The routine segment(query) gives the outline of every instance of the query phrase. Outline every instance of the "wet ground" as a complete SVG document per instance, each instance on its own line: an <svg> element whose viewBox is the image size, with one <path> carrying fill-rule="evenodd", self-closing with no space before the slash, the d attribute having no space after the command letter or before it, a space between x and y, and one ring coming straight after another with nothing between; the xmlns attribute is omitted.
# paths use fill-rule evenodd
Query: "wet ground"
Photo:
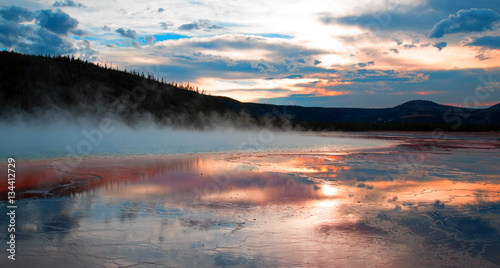
<svg viewBox="0 0 500 268"><path fill-rule="evenodd" d="M18 206L16 220L16 261L8 261L5 249L0 252L0 267L163 267L236 266L259 267L266 266L321 267L423 267L497 267L500 263L500 134L455 134L442 137L408 133L360 133L356 138L390 141L390 147L352 150L301 150L125 157L94 157L81 160L57 159L17 162L16 201ZM6 213L1 213L0 222L1 229L7 229L8 221ZM1 192L2 208L6 207L6 193ZM7 232L2 232L1 241L7 241ZM1 165L0 171L6 173L6 165ZM8 185L2 184L3 192Z"/></svg>

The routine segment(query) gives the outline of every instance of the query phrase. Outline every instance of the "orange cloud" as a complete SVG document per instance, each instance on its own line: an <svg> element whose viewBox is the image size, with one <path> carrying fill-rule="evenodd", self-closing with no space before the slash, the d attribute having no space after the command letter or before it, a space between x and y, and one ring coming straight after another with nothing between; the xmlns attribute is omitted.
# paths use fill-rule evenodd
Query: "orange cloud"
<svg viewBox="0 0 500 268"><path fill-rule="evenodd" d="M417 91L413 93L416 93L414 94L421 95L431 95L440 93L440 91Z"/></svg>
<svg viewBox="0 0 500 268"><path fill-rule="evenodd" d="M317 88L315 91L316 95L319 96L336 96L349 94L352 92L348 91L329 91L324 88Z"/></svg>

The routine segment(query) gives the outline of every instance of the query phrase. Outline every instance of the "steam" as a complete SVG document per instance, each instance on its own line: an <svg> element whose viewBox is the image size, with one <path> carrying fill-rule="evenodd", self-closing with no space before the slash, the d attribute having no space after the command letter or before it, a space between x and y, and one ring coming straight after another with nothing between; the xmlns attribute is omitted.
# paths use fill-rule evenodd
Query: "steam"
<svg viewBox="0 0 500 268"><path fill-rule="evenodd" d="M83 157L101 155L152 155L175 154L221 152L240 152L263 151L313 150L329 152L349 151L358 148L385 146L384 142L380 141L348 137L333 133L321 136L316 134L303 132L277 130L270 128L255 128L243 130L225 126L204 130L186 129L161 126L151 123L138 126L130 126L122 122L105 117L98 122L91 120L77 120L71 123L66 120L54 121L44 124L28 121L4 122L0 123L0 157L16 157L20 159L54 158L67 157Z"/></svg>

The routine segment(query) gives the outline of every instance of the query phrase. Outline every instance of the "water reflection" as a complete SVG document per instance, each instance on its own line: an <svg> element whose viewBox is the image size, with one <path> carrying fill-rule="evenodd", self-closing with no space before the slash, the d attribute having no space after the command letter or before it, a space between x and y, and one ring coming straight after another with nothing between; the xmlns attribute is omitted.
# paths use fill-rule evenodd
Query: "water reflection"
<svg viewBox="0 0 500 268"><path fill-rule="evenodd" d="M430 143L422 138L413 144L376 151L341 155L315 154L301 152L289 153L218 154L150 157L102 158L86 159L73 171L55 179L49 162L21 162L18 166L18 259L14 266L52 267L63 261L70 267L107 266L231 266L235 265L254 266L403 266L409 263L422 266L469 266L488 267L500 264L500 211L499 150L495 143L465 151L442 144L427 151L417 150L419 142ZM412 163L412 168L401 168L401 155L413 155L426 160ZM0 215L1 225L7 226L7 215ZM0 264L4 265L7 258L3 256Z"/></svg>

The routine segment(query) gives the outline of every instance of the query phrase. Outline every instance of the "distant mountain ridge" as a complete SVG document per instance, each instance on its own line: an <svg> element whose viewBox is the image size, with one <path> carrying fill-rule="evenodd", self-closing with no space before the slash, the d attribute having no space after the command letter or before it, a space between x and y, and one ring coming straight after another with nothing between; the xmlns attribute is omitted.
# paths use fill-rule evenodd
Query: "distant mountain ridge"
<svg viewBox="0 0 500 268"><path fill-rule="evenodd" d="M497 104L492 106L487 109L489 110L499 110L500 108L500 103Z"/></svg>
<svg viewBox="0 0 500 268"><path fill-rule="evenodd" d="M498 130L500 123L500 103L485 109L475 109L454 107L423 100L410 101L391 108L330 108L250 103L243 103L227 97L206 95L187 85L167 84L153 76L116 70L68 57L51 57L24 55L17 53L2 51L0 55L0 120L7 120L14 115L21 114L35 116L48 111L69 116L102 116L110 113L131 125L147 118L161 125L175 125L199 128L216 126L222 122L229 122L237 127L260 126L267 125L293 127L315 130L431 130L439 127L446 130L467 131ZM148 88L142 92L135 92L137 88ZM132 95L141 93L139 100Z"/></svg>

